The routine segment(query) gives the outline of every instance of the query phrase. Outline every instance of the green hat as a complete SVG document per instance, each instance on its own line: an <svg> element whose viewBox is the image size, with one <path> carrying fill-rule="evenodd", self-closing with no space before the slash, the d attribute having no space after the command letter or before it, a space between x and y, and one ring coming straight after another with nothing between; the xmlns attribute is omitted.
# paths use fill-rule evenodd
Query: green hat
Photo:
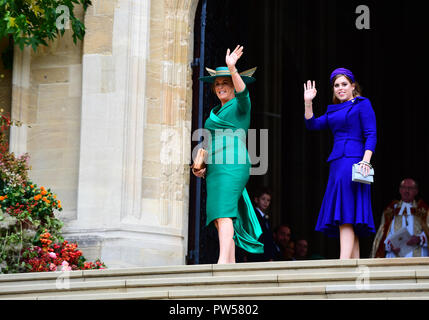
<svg viewBox="0 0 429 320"><path fill-rule="evenodd" d="M209 72L210 76L200 77L199 80L209 83L213 83L217 77L231 77L231 73L227 67L219 67L214 70L207 68L205 69ZM250 69L243 72L239 73L241 77L246 84L248 84L252 83L256 81L256 79L252 77L253 73L256 71L256 67L251 69Z"/></svg>

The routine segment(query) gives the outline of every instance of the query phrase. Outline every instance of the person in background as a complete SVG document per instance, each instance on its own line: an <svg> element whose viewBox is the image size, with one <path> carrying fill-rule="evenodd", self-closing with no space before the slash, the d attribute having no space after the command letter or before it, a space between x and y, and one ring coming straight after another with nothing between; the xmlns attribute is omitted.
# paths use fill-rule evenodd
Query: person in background
<svg viewBox="0 0 429 320"><path fill-rule="evenodd" d="M271 227L268 214L272 198L272 192L267 188L262 188L255 193L254 200L254 208L260 225L262 230L262 233L258 240L259 242L263 243L264 247L264 253L260 254L247 254L247 262L258 262L273 261L275 257L275 251L272 228Z"/></svg>
<svg viewBox="0 0 429 320"><path fill-rule="evenodd" d="M287 245L284 251L283 260L284 261L292 261L296 260L295 257L295 242L292 240L290 240Z"/></svg>
<svg viewBox="0 0 429 320"><path fill-rule="evenodd" d="M290 240L291 242L291 229L288 225L284 224L281 224L274 229L273 236L275 247L274 246L275 251L274 260L277 261L284 261L289 258L288 257L286 250L287 252L289 245Z"/></svg>
<svg viewBox="0 0 429 320"><path fill-rule="evenodd" d="M295 260L305 260L309 259L308 256L308 242L306 239L302 238L298 238L295 242L295 254L294 256Z"/></svg>
<svg viewBox="0 0 429 320"><path fill-rule="evenodd" d="M394 200L384 209L379 228L374 240L371 253L371 257L376 258L415 257L428 257L429 207L421 198L418 202L415 198L418 194L418 185L415 180L408 178L400 182L399 191L401 197L401 201ZM397 232L405 227L411 236L406 245L414 248L405 254L401 254L401 247L395 247L391 240L392 236Z"/></svg>

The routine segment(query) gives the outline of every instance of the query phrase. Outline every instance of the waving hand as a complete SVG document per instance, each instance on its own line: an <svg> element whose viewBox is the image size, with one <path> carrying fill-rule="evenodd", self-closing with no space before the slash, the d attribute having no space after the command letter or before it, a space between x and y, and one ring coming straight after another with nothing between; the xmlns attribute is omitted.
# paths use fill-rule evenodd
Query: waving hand
<svg viewBox="0 0 429 320"><path fill-rule="evenodd" d="M306 103L310 103L314 99L317 94L317 91L315 85L315 81L311 82L309 79L307 82L307 86L304 82L304 100Z"/></svg>

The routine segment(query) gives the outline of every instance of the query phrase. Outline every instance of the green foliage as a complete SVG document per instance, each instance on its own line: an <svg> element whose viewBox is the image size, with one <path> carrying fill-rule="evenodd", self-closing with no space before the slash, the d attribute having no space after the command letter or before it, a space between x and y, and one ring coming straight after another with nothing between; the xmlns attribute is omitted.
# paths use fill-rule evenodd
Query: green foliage
<svg viewBox="0 0 429 320"><path fill-rule="evenodd" d="M7 37L12 37L15 44L19 45L20 49L23 50L25 46L31 46L35 52L39 45L43 45L48 46L47 41L56 39L59 34L64 35L67 26L67 20L73 33L72 36L75 44L78 39L82 40L85 34L85 25L74 15L74 8L79 5L83 6L84 12L92 4L90 0L0 0L0 39Z"/></svg>
<svg viewBox="0 0 429 320"><path fill-rule="evenodd" d="M61 230L63 223L55 217L54 212L62 210L60 201L56 199L56 195L52 194L51 190L31 184L31 181L26 181L21 185L12 186L3 183L4 188L0 190L0 273L23 272L27 271L28 266L22 260L22 254L31 248L35 245L40 245L40 236L44 230L48 230L52 234L52 238L59 242L64 241L61 235Z"/></svg>

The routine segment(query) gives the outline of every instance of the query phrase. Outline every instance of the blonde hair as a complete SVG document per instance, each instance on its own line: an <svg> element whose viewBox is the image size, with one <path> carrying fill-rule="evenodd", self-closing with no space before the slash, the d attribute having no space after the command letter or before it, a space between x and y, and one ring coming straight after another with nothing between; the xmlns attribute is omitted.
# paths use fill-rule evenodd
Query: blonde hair
<svg viewBox="0 0 429 320"><path fill-rule="evenodd" d="M339 101L335 95L334 90L334 84L337 79L342 76L344 76L350 83L355 85L355 88L352 93L354 98L358 96L361 96L361 88L357 81L353 82L352 81L347 75L341 74L337 74L332 81L333 98L333 102L334 104L338 104L342 102L340 101Z"/></svg>

